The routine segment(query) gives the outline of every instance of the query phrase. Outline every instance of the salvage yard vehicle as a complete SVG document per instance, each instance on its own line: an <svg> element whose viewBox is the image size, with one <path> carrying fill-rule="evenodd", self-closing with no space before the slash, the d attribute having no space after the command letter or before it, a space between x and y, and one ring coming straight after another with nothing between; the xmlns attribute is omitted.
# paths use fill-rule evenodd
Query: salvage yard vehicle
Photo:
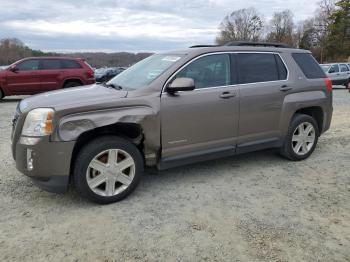
<svg viewBox="0 0 350 262"><path fill-rule="evenodd" d="M290 48L281 44L236 42L221 46L195 46L188 49L153 55L139 62L103 85L96 84L88 87L54 91L24 99L19 103L13 120L12 149L17 169L29 177L42 188L54 192L65 192L71 179L81 196L102 204L116 202L126 197L135 189L146 167L156 167L160 170L201 161L275 147L286 158L295 161L303 160L309 157L315 149L319 136L329 129L332 116L332 84L309 51Z"/></svg>
<svg viewBox="0 0 350 262"><path fill-rule="evenodd" d="M326 74L331 80L334 85L344 85L350 92L350 65L349 65L345 63L336 63L332 64L321 64L322 69L323 69Z"/></svg>
<svg viewBox="0 0 350 262"><path fill-rule="evenodd" d="M63 88L68 88L77 86L93 84L95 82L93 69L89 66L85 60L79 58L61 57L33 57L20 60L9 66L0 72L0 100L5 96L18 95L30 95Z"/></svg>
<svg viewBox="0 0 350 262"><path fill-rule="evenodd" d="M109 81L111 79L125 70L125 68L123 67L111 67L109 68L100 68L95 70L95 78L96 82L101 83Z"/></svg>

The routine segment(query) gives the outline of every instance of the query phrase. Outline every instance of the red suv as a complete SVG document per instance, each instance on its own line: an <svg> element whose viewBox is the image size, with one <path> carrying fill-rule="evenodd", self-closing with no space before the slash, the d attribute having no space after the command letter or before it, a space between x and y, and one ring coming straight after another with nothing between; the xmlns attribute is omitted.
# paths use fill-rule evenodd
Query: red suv
<svg viewBox="0 0 350 262"><path fill-rule="evenodd" d="M95 83L94 72L90 65L84 60L79 58L57 57L33 57L20 60L16 62L3 71L0 71L0 99L5 96L18 95L29 95L58 89L91 84Z"/></svg>

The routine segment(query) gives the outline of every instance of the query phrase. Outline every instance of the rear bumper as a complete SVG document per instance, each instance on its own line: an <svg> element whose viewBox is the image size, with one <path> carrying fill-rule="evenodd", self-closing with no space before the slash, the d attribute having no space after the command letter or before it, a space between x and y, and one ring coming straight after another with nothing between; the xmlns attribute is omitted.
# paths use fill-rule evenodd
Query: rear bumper
<svg viewBox="0 0 350 262"><path fill-rule="evenodd" d="M16 167L20 172L29 177L41 188L47 191L59 193L67 191L69 181L70 167L72 153L74 145L74 142L50 142L49 137L35 138L21 136L15 146L16 147L15 154ZM30 168L31 164L33 168Z"/></svg>

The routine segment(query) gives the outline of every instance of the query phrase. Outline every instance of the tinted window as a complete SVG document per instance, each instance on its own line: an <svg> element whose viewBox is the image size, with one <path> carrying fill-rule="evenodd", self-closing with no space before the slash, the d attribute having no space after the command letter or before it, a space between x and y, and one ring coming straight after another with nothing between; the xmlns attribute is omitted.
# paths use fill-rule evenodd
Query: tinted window
<svg viewBox="0 0 350 262"><path fill-rule="evenodd" d="M229 55L224 54L220 55L211 55L200 58L191 63L180 71L175 77L185 77L194 79L196 89L197 88L203 88L210 87L225 86L230 85L230 62Z"/></svg>
<svg viewBox="0 0 350 262"><path fill-rule="evenodd" d="M17 65L16 64L16 68L20 71L23 71L38 70L39 66L39 61L37 60L27 60Z"/></svg>
<svg viewBox="0 0 350 262"><path fill-rule="evenodd" d="M306 77L310 79L323 78L325 78L325 74L317 62L313 57L311 54L305 53L293 53L292 56Z"/></svg>
<svg viewBox="0 0 350 262"><path fill-rule="evenodd" d="M81 68L81 65L77 62L73 60L61 60L62 64L62 67L66 69L76 69Z"/></svg>
<svg viewBox="0 0 350 262"><path fill-rule="evenodd" d="M246 83L273 81L279 80L279 74L274 54L247 53L242 54L238 54L238 62L239 66L238 68L239 82L243 84ZM281 73L283 74L283 69Z"/></svg>
<svg viewBox="0 0 350 262"><path fill-rule="evenodd" d="M348 69L347 65L343 64L340 65L340 70L341 72L345 72L349 71L349 67Z"/></svg>
<svg viewBox="0 0 350 262"><path fill-rule="evenodd" d="M339 65L335 64L336 65L332 65L329 71L329 73L335 73L339 72Z"/></svg>
<svg viewBox="0 0 350 262"><path fill-rule="evenodd" d="M279 76L279 80L285 80L287 79L287 75L288 73L286 68L282 60L279 55L275 54L275 57L277 64Z"/></svg>
<svg viewBox="0 0 350 262"><path fill-rule="evenodd" d="M56 59L45 59L41 61L41 68L44 70L49 70L60 69L61 67L61 65L60 60Z"/></svg>

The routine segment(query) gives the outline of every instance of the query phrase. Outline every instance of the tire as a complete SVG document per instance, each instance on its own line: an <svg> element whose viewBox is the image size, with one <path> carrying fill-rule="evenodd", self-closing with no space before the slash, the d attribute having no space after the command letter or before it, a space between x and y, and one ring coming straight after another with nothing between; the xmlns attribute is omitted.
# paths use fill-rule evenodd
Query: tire
<svg viewBox="0 0 350 262"><path fill-rule="evenodd" d="M345 85L349 92L350 92L350 78Z"/></svg>
<svg viewBox="0 0 350 262"><path fill-rule="evenodd" d="M0 87L0 100L4 98L4 93Z"/></svg>
<svg viewBox="0 0 350 262"><path fill-rule="evenodd" d="M318 125L315 119L309 115L301 114L296 114L293 118L291 122L289 127L288 132L283 145L280 151L281 155L292 161L298 161L306 159L312 154L316 146L318 141L319 133ZM310 132L308 136L303 136L307 131L308 126L310 128ZM300 126L301 129L305 128L300 137L299 131L300 129L296 129ZM313 143L309 142L313 139ZM300 143L296 141L298 139ZM298 153L295 152L298 150Z"/></svg>
<svg viewBox="0 0 350 262"><path fill-rule="evenodd" d="M82 85L82 83L77 81L70 81L66 83L65 83L63 87L64 88L68 88L80 86Z"/></svg>
<svg viewBox="0 0 350 262"><path fill-rule="evenodd" d="M137 147L131 142L123 138L114 136L103 136L92 141L82 148L77 157L75 164L73 176L75 186L80 195L98 204L110 204L122 200L135 190L143 173L144 167L143 157ZM123 167L114 166L109 164L118 162ZM132 160L134 165L123 169L122 168L131 164ZM98 169L103 170L101 173ZM101 177L98 179L95 177ZM109 189L114 188L114 190Z"/></svg>

